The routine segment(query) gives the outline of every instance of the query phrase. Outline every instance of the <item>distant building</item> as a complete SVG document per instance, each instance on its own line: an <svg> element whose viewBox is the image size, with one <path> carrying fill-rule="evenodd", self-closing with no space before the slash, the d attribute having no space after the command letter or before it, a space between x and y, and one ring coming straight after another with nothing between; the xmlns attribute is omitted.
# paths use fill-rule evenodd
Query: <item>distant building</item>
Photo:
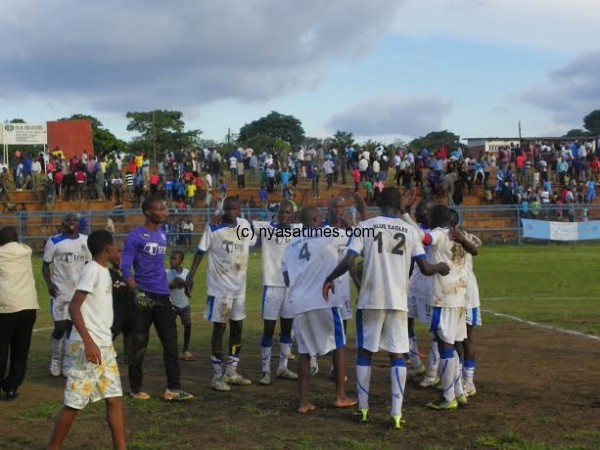
<svg viewBox="0 0 600 450"><path fill-rule="evenodd" d="M540 145L545 144L551 146L558 144L566 143L574 141L578 141L589 145L594 152L600 145L599 136L580 136L578 137L515 137L487 137L465 138L469 150L475 152L496 152L501 147L515 147L529 145Z"/></svg>

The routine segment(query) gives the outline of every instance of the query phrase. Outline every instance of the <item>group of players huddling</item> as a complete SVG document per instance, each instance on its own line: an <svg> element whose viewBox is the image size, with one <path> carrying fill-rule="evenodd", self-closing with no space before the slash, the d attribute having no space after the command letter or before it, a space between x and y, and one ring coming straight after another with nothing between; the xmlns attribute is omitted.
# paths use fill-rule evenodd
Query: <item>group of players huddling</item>
<svg viewBox="0 0 600 450"><path fill-rule="evenodd" d="M342 408L357 405L359 422L369 422L369 394L373 354L381 350L389 352L392 424L395 429L403 429L402 406L407 378L418 379L421 387L439 386L443 395L426 406L439 410L453 410L465 404L477 392L473 381L475 368L472 329L481 324L478 289L473 269L473 258L482 241L458 227L458 216L455 211L426 199L416 205L414 220L404 209L401 193L396 188L384 188L380 198L381 215L367 220L364 204L358 195L355 199L362 220L354 228L345 218L344 198L332 198L326 219L316 207L304 207L296 214L294 202L283 201L273 221L249 221L240 217L240 202L235 198L225 198L222 214L213 218L204 231L187 278L181 285L188 295L192 295L194 277L204 257L208 255L206 304L203 318L213 323L211 342L212 389L229 392L231 386L252 384L237 370L242 346L242 323L246 316L246 282L250 247L257 245L257 236L261 236L263 285L262 300L263 332L261 340L261 385L271 385L271 364L276 321L280 320L279 359L275 377L297 380L299 400L298 413L308 413L316 408L309 400L309 378L317 371L316 356L332 353L331 374L336 383L335 406ZM142 400L150 397L142 388L142 365L150 325L154 323L162 344L167 378L166 400L186 400L194 397L180 388L175 316L171 310L165 273L166 239L161 227L167 215L165 204L159 197L151 197L142 205L146 223L130 233L125 244L121 265L124 281L133 291L134 331L127 352L131 396ZM66 237L49 239L44 260L44 275L52 297L55 326L52 343L53 355L50 370L55 376L68 369L63 340L68 328L68 304L66 284L59 289L61 273L50 274L49 265L53 260L52 248L66 240L81 251L86 250L84 237L75 240L75 223L65 220ZM357 286L356 335L357 347L356 372L357 400L346 394L346 324L352 315L350 280ZM420 359L414 327L414 319L429 324L432 340L426 366ZM269 228L305 231L301 237L259 231ZM294 341L298 345L298 373L288 367ZM228 354L223 353L223 338L229 322ZM327 226L345 231L335 234L322 232Z"/></svg>

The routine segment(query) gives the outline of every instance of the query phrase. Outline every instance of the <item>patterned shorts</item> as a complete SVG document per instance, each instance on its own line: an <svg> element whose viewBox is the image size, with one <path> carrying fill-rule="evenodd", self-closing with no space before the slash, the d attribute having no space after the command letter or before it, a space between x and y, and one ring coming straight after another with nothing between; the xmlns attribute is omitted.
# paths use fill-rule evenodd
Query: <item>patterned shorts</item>
<svg viewBox="0 0 600 450"><path fill-rule="evenodd" d="M71 362L65 390L64 401L65 405L78 410L83 409L88 403L112 397L122 397L122 390L119 370L116 359L116 353L113 346L100 347L102 358L101 364L94 364L87 361L83 341L70 341L68 352Z"/></svg>

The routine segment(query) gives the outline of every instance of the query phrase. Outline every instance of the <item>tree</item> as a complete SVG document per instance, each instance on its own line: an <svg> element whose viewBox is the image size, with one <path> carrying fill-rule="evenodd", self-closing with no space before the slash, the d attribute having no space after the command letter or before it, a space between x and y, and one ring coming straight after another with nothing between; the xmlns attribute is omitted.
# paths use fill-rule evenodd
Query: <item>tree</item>
<svg viewBox="0 0 600 450"><path fill-rule="evenodd" d="M125 150L125 142L115 136L112 132L105 128L101 121L94 116L77 113L79 114L74 114L67 118L58 119L59 121L72 120L89 120L91 123L94 152L97 154L104 155L114 152L121 152Z"/></svg>
<svg viewBox="0 0 600 450"><path fill-rule="evenodd" d="M185 148L197 147L199 143L199 137L203 131L197 129L185 131L185 124L183 120L183 113L179 111L159 110L144 112L127 112L126 117L129 121L127 128L128 131L138 132L138 136L134 137L131 143L133 148L152 152L155 163L158 158L162 158L166 151L179 151Z"/></svg>
<svg viewBox="0 0 600 450"><path fill-rule="evenodd" d="M589 131L590 134L595 135L600 135L600 108L591 112L583 118L584 128Z"/></svg>
<svg viewBox="0 0 600 450"><path fill-rule="evenodd" d="M10 120L9 123L26 123L24 119L18 118L14 118Z"/></svg>
<svg viewBox="0 0 600 450"><path fill-rule="evenodd" d="M297 146L302 144L305 138L305 133L300 120L291 115L284 115L274 111L267 115L244 126L240 129L239 136L239 141L249 146L252 139L260 135L268 136L274 139L278 138L288 143L293 146ZM253 148L260 148L255 146Z"/></svg>
<svg viewBox="0 0 600 450"><path fill-rule="evenodd" d="M563 137L576 137L589 136L590 134L588 131L580 129L572 129L568 131Z"/></svg>
<svg viewBox="0 0 600 450"><path fill-rule="evenodd" d="M355 142L354 140L353 133L341 130L337 130L332 139L333 145L339 149L339 150L343 150L348 147L352 146Z"/></svg>
<svg viewBox="0 0 600 450"><path fill-rule="evenodd" d="M460 137L450 131L444 130L445 131L432 132L423 137L416 138L408 144L408 148L415 153L420 152L422 148L427 148L432 151L436 151L443 146L450 150L458 148L460 145Z"/></svg>
<svg viewBox="0 0 600 450"><path fill-rule="evenodd" d="M307 148L312 148L317 149L323 146L325 142L321 139L314 137L306 137L304 140L303 145Z"/></svg>

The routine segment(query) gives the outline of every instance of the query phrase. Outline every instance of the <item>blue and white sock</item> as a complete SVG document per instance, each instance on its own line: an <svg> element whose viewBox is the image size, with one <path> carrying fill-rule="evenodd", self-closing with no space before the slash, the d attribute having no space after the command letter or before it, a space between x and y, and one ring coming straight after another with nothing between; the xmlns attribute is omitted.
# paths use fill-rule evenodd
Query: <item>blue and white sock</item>
<svg viewBox="0 0 600 450"><path fill-rule="evenodd" d="M229 355L227 364L226 369L226 375L228 376L232 376L236 374L237 372L237 367L240 359L239 356Z"/></svg>
<svg viewBox="0 0 600 450"><path fill-rule="evenodd" d="M211 363L213 370L213 378L219 378L222 376L223 372L223 363L222 359L212 355L210 361L211 359Z"/></svg>
<svg viewBox="0 0 600 450"><path fill-rule="evenodd" d="M261 340L261 369L262 373L270 373L271 365L272 349L273 343L272 339L268 339L263 337Z"/></svg>
<svg viewBox="0 0 600 450"><path fill-rule="evenodd" d="M428 377L435 378L437 375L440 362L440 356L438 344L437 339L432 339L427 366L427 370L426 374Z"/></svg>
<svg viewBox="0 0 600 450"><path fill-rule="evenodd" d="M291 335L284 335L280 335L280 340L279 345L280 347L279 364L278 368L282 370L287 369L288 365L288 359L291 352L292 342Z"/></svg>
<svg viewBox="0 0 600 450"><path fill-rule="evenodd" d="M455 370L454 348L449 349L440 349L440 356L441 384L443 391L443 397L449 402L453 401L455 398L454 384Z"/></svg>
<svg viewBox="0 0 600 450"><path fill-rule="evenodd" d="M418 342L417 337L413 331L409 331L409 358L411 362L411 367L417 369L422 366L422 362L419 355L418 348Z"/></svg>
<svg viewBox="0 0 600 450"><path fill-rule="evenodd" d="M463 376L464 386L474 386L474 376L476 363L475 360L465 360L463 366Z"/></svg>
<svg viewBox="0 0 600 450"><path fill-rule="evenodd" d="M391 411L391 416L393 417L402 415L402 407L404 396L404 392L407 372L404 358L398 358L391 361L391 388L392 392Z"/></svg>
<svg viewBox="0 0 600 450"><path fill-rule="evenodd" d="M357 386L358 398L358 409L369 409L369 394L371 371L371 358L363 356L359 356L356 361Z"/></svg>
<svg viewBox="0 0 600 450"><path fill-rule="evenodd" d="M455 352L454 360L455 362L455 366L454 387L455 395L457 398L464 395L464 389L462 379L462 360L459 356L457 352Z"/></svg>

